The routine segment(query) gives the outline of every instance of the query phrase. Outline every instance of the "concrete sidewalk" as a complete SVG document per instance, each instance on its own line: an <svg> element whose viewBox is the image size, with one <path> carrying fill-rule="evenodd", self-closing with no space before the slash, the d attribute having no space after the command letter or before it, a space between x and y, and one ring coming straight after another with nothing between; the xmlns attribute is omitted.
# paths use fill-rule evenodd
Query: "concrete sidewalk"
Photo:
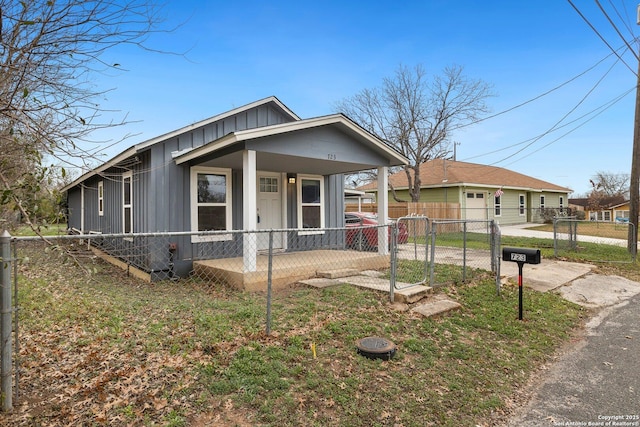
<svg viewBox="0 0 640 427"><path fill-rule="evenodd" d="M500 226L501 235L508 236L539 238L554 239L554 232L534 230L530 228L538 226L541 224L526 223L524 224L506 225ZM590 236L578 234L578 240L585 242L598 243L616 246L627 247L627 240L602 237ZM558 233L562 236L568 236L567 233Z"/></svg>

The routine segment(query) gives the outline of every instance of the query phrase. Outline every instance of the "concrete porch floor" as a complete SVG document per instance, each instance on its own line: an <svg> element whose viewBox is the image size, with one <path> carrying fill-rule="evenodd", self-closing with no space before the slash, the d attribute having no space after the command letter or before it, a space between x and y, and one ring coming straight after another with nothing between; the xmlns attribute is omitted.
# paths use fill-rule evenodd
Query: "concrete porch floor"
<svg viewBox="0 0 640 427"><path fill-rule="evenodd" d="M313 250L311 251L274 253L272 264L272 289L280 289L300 281L318 276L318 272L330 270L351 269L360 271L385 269L390 267L390 256L371 252L361 252L350 250ZM243 257L194 261L193 266L194 274L200 277L210 278L215 281L222 282L243 290L252 291L266 291L268 280L268 254L258 254L255 272L243 272Z"/></svg>

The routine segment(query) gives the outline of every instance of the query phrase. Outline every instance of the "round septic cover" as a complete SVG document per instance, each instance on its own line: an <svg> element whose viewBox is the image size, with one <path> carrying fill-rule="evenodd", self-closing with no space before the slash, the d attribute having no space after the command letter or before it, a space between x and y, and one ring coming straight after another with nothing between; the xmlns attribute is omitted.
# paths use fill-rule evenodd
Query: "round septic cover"
<svg viewBox="0 0 640 427"><path fill-rule="evenodd" d="M389 360L395 355L397 347L393 342L381 337L372 336L356 340L357 353L371 359L376 359Z"/></svg>

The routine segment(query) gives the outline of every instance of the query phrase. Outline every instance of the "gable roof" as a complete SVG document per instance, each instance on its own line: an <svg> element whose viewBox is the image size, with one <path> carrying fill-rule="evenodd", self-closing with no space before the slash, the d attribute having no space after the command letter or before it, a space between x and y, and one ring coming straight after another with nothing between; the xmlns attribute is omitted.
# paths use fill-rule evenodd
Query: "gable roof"
<svg viewBox="0 0 640 427"><path fill-rule="evenodd" d="M604 210L613 209L621 207L630 203L631 202L622 195L616 195L612 196L604 196L600 198L589 198L569 199L569 203L572 204L584 207L586 211L587 210Z"/></svg>
<svg viewBox="0 0 640 427"><path fill-rule="evenodd" d="M267 104L279 110L286 116L290 117L291 121L274 125L264 126L231 132L224 136L198 147L172 153L173 160L179 164L210 153L239 142L270 136L324 126L335 126L348 133L354 138L371 145L374 149L390 160L389 165L394 166L408 163L408 159L396 150L366 130L343 114L336 114L302 120L279 100L274 96L270 96L198 122L147 140L133 146L117 155L110 160L83 174L71 183L63 187L61 191L65 192L93 176L98 175L112 167L116 167L141 152L154 145L210 124L221 121L227 118L248 110Z"/></svg>
<svg viewBox="0 0 640 427"><path fill-rule="evenodd" d="M571 205L579 206L585 208L583 207L587 207L589 203L589 199L587 198L570 198L569 200L568 198L568 203Z"/></svg>
<svg viewBox="0 0 640 427"><path fill-rule="evenodd" d="M353 137L371 144L386 157L392 160L390 164L395 166L408 163L408 159L393 148L341 113L291 122L237 131L228 134L210 143L192 149L171 153L177 164L181 164L240 142L259 138L325 126L337 126L350 133Z"/></svg>
<svg viewBox="0 0 640 427"><path fill-rule="evenodd" d="M543 192L557 192L570 193L571 189L554 184L503 168L472 163L462 162L444 159L434 159L421 164L419 170L421 181L421 188L457 187L462 186L497 187L505 189L513 189ZM389 182L395 189L407 189L408 185L405 170L390 175ZM358 188L362 190L377 190L377 183L373 182ZM413 171L409 170L412 177Z"/></svg>
<svg viewBox="0 0 640 427"><path fill-rule="evenodd" d="M224 119L253 108L270 103L296 122L301 120L297 115L282 103L279 99L274 96L270 96L256 101L183 127L178 129L152 138L135 145L118 154L111 159L83 174L71 183L62 188L62 193L70 189L89 178L119 164L120 163L155 144L196 129Z"/></svg>

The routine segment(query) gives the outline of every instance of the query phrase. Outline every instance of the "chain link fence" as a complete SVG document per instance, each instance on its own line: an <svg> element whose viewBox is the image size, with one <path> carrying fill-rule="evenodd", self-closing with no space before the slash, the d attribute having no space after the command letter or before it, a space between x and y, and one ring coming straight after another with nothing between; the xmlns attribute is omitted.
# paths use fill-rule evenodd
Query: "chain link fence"
<svg viewBox="0 0 640 427"><path fill-rule="evenodd" d="M614 262L629 263L635 262L637 251L628 250L638 243L636 242L629 244L629 238L636 235L633 223L623 222L586 221L573 218L554 218L553 225L554 257L562 257L574 253L579 252L583 258L589 261L608 263Z"/></svg>
<svg viewBox="0 0 640 427"><path fill-rule="evenodd" d="M429 282L432 286L440 286L455 282L465 282L489 271L499 274L500 233L494 221L471 221L437 220L431 222L431 250Z"/></svg>
<svg viewBox="0 0 640 427"><path fill-rule="evenodd" d="M385 225L366 225L363 220L347 223L342 228L248 231L150 233L130 234L91 234L38 237L12 237L6 233L2 237L2 344L2 402L4 410L10 409L13 397L18 398L20 341L19 336L19 278L34 274L46 280L48 271L37 271L47 260L70 265L68 280L77 280L80 270L89 275L105 270L103 260L118 266L131 275L150 282L190 280L209 286L229 286L244 290L269 292L309 278L325 277L338 278L373 270L381 277L390 279L387 291L420 284L435 286L466 282L488 274L495 278L499 293L501 230L494 221L431 220L423 216L407 216ZM556 258L577 250L595 261L616 262L634 262L634 255L626 249L631 224L584 221L568 218L555 218L554 223L554 250ZM267 335L269 331L271 306L267 303ZM12 380L17 386L10 392Z"/></svg>
<svg viewBox="0 0 640 427"><path fill-rule="evenodd" d="M268 335L270 327L270 292L307 279L320 277L341 278L374 270L377 277L389 277L388 291L421 284L434 286L470 280L482 269L497 272L492 251L499 251L499 240L492 236L493 222L431 221L425 217L414 216L400 218L385 225L366 225L362 222L348 223L341 228L251 231L139 233L135 234L74 234L40 237L12 237L6 232L3 239L2 325L3 333L2 360L3 402L5 410L10 410L13 396L17 402L19 394L20 355L19 324L19 277L36 276L46 279L47 272L38 270L52 260L59 265L68 264L69 280L81 280L78 274L97 277L109 273L103 261L116 265L130 275L149 282L190 280L206 286L230 286L242 290L267 292L266 326ZM12 381L16 387L11 391Z"/></svg>
<svg viewBox="0 0 640 427"><path fill-rule="evenodd" d="M150 282L186 278L214 284L223 284L250 291L266 289L268 280L275 289L309 278L317 277L341 270L394 270L392 276L405 286L426 283L433 285L468 280L474 277L474 270L496 271L494 252L499 251L499 241L495 242L494 221L430 221L427 217L411 216L401 218L386 225L366 225L362 223L353 223L341 228L251 231L138 233L134 234L93 234L50 236L45 238L50 251L58 250L71 257L99 257L125 270L129 274ZM41 241L40 237L12 237L15 252L28 241ZM437 266L449 265L448 270ZM385 249L379 251L379 242Z"/></svg>

